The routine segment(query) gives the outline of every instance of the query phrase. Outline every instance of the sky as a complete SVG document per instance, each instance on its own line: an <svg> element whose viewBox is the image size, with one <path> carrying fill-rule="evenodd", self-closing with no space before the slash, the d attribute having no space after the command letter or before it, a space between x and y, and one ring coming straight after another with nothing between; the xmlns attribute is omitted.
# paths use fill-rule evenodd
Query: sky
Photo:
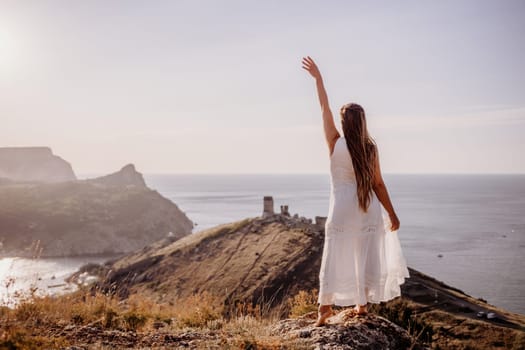
<svg viewBox="0 0 525 350"><path fill-rule="evenodd" d="M525 173L525 1L516 1L252 1L177 1L0 1L0 147L27 146L50 146L55 154L69 161L77 174L114 172L130 162L142 173L329 173L329 162L314 81L301 67L301 58L308 55L315 59L322 73L337 126L341 131L337 112L342 104L355 101L364 107L371 135L377 141L383 173Z"/></svg>

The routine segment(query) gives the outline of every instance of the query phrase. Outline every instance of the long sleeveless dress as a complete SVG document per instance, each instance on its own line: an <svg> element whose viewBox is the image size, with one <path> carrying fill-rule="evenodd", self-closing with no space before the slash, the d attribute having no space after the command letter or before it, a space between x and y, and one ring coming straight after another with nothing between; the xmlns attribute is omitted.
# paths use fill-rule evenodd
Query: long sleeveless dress
<svg viewBox="0 0 525 350"><path fill-rule="evenodd" d="M322 305L334 305L346 306L359 304L364 306L367 302L376 303L389 300L401 294L400 286L409 275L405 259L403 255L397 233L390 230L390 221L374 192L366 214L358 205L356 180L352 162L344 137L340 137L336 142L330 161L331 185L329 211L325 227L325 238L321 266L319 275L320 283L318 302Z"/></svg>

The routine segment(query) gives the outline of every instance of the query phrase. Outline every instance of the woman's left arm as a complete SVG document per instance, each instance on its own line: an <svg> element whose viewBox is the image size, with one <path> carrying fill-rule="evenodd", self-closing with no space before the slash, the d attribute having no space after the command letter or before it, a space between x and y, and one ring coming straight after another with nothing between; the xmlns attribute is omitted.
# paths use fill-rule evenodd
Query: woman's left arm
<svg viewBox="0 0 525 350"><path fill-rule="evenodd" d="M373 185L373 189L378 199L381 203L389 215L391 223L391 231L397 231L400 226L400 222L392 204L390 198L387 188L383 180L381 173L379 161L379 156L376 151L376 156L374 174Z"/></svg>

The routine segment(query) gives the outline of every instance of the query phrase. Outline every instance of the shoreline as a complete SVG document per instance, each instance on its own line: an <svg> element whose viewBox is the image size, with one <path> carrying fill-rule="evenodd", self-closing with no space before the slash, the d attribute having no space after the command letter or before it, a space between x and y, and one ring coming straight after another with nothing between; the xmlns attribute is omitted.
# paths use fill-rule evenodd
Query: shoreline
<svg viewBox="0 0 525 350"><path fill-rule="evenodd" d="M104 252L102 253L81 254L79 255L53 255L47 256L47 255L36 257L31 256L27 255L15 255L3 253L0 253L0 259L5 259L7 258L16 259L41 260L46 259L66 259L71 258L71 259L94 258L100 258L108 256L112 256L116 257L119 256L123 256L131 252L122 252L112 253Z"/></svg>

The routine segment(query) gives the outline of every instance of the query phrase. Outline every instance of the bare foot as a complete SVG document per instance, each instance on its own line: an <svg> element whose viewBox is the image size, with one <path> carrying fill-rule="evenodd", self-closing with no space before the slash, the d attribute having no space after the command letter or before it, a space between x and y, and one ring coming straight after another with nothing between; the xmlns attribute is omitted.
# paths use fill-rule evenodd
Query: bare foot
<svg viewBox="0 0 525 350"><path fill-rule="evenodd" d="M357 313L355 308L348 308L343 311L343 315L345 319L353 318L357 316Z"/></svg>
<svg viewBox="0 0 525 350"><path fill-rule="evenodd" d="M356 315L361 316L367 315L367 306L366 304L364 305L356 305L354 309Z"/></svg>
<svg viewBox="0 0 525 350"><path fill-rule="evenodd" d="M318 316L318 318L315 324L316 327L318 327L326 324L326 320L333 314L333 311L330 305L323 305L319 307Z"/></svg>

